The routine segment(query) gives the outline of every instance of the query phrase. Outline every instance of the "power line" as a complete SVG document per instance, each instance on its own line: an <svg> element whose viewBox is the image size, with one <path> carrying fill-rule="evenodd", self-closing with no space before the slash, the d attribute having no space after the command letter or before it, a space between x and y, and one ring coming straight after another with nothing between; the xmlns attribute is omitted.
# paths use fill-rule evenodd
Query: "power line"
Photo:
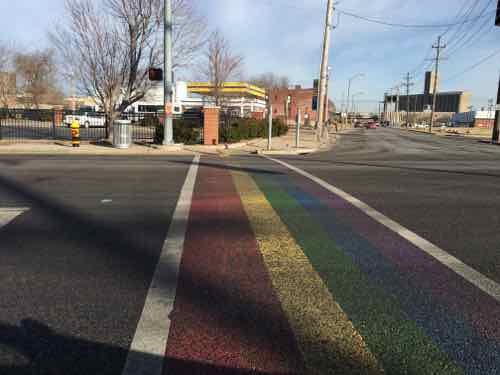
<svg viewBox="0 0 500 375"><path fill-rule="evenodd" d="M479 4L480 0L475 0L475 2L471 4L471 6L464 12L462 17L465 19L471 15L474 10ZM462 29L465 24L462 20L457 26L458 26L452 35L448 40L452 43L453 43L454 39L458 37Z"/></svg>
<svg viewBox="0 0 500 375"><path fill-rule="evenodd" d="M474 22L483 18L487 15L482 15L473 17L459 22L454 23L442 24L407 24L385 21L381 19L364 16L343 10L337 9L339 13L349 16L353 18L364 20L364 21L384 25L393 27L408 28L447 28L463 24Z"/></svg>
<svg viewBox="0 0 500 375"><path fill-rule="evenodd" d="M410 24L387 21L381 18L368 16L363 15L355 13L351 11L345 10L335 7L336 11L341 14L368 22L379 24L387 26L405 28L431 29L442 28L449 28L454 26L461 25L468 23L474 22L483 18L488 15L482 15L474 16L470 18L462 20L459 22L452 22L441 24ZM287 3L280 3L279 6L297 10L306 11L311 9L294 5ZM268 1L264 0L265 4L271 6L276 5L275 1ZM475 1L479 3L479 0Z"/></svg>
<svg viewBox="0 0 500 375"><path fill-rule="evenodd" d="M464 48L473 44L473 43L483 39L486 36L491 34L491 32L495 29L491 28L488 33L488 29L491 25L486 22L481 22L475 30L471 30L468 36L463 38L455 43L451 49L447 56L451 56L455 54Z"/></svg>
<svg viewBox="0 0 500 375"><path fill-rule="evenodd" d="M447 56L450 56L459 50L464 47L472 41L479 35L481 38L485 34L480 32L490 25L489 23L476 21L473 25L471 25L469 29L465 31L465 32L461 37L456 40L450 39L448 43L452 50ZM486 4L481 10L479 15L484 16L487 10L491 3L491 0L486 2ZM474 26L479 25L479 28Z"/></svg>
<svg viewBox="0 0 500 375"><path fill-rule="evenodd" d="M443 83L445 83L454 80L459 77L473 70L477 67L481 65L492 58L500 54L500 49L499 49L470 66L465 69L462 71L443 81Z"/></svg>
<svg viewBox="0 0 500 375"><path fill-rule="evenodd" d="M468 0L464 0L462 5L461 7L457 13L455 17L456 20L459 19L466 6L468 2ZM442 33L442 36L444 36L449 32L450 32L453 27L454 26L450 26L449 28Z"/></svg>

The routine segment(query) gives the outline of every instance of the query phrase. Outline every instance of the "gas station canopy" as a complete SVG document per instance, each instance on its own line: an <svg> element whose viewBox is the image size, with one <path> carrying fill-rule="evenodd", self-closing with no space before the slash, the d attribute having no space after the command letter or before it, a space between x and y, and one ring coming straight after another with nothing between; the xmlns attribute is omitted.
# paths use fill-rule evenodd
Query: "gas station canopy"
<svg viewBox="0 0 500 375"><path fill-rule="evenodd" d="M266 90L259 87L248 83L242 82L227 82L222 85L222 93L226 95L238 97L248 97L266 100ZM214 89L214 85L209 82L189 82L187 86L188 92L193 93L204 95L213 95Z"/></svg>

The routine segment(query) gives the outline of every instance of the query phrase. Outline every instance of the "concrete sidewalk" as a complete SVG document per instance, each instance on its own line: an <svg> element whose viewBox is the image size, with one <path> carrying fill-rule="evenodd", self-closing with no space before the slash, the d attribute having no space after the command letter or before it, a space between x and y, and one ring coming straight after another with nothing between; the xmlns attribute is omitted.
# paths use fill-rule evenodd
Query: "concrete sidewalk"
<svg viewBox="0 0 500 375"><path fill-rule="evenodd" d="M0 155L25 154L50 155L96 155L100 156L111 155L122 155L126 156L135 155L152 155L191 154L191 152L184 150L182 145L164 146L138 143L134 143L129 149L117 149L106 143L94 143L82 142L81 147L75 148L71 147L71 142L59 141L25 141L18 143L0 141Z"/></svg>

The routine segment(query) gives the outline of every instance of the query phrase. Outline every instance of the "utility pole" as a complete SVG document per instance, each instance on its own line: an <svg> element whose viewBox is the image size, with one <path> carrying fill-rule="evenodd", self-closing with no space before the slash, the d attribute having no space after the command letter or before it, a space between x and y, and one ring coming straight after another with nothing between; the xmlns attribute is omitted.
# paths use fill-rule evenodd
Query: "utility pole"
<svg viewBox="0 0 500 375"><path fill-rule="evenodd" d="M267 150L270 151L271 151L272 145L272 133L273 115L273 107L270 103L269 107L268 116L268 141Z"/></svg>
<svg viewBox="0 0 500 375"><path fill-rule="evenodd" d="M383 110L383 121L386 122L387 120L387 102L388 92L384 93Z"/></svg>
<svg viewBox="0 0 500 375"><path fill-rule="evenodd" d="M406 127L409 128L410 120L409 122L410 114L410 87L414 85L411 81L411 78L410 73L407 73L406 78L406 82L402 85L406 87Z"/></svg>
<svg viewBox="0 0 500 375"><path fill-rule="evenodd" d="M396 115L396 123L399 128L400 124L400 117L399 115L400 107L400 85L396 86L396 109L395 107Z"/></svg>
<svg viewBox="0 0 500 375"><path fill-rule="evenodd" d="M172 88L173 84L172 79L172 35L173 30L172 13L172 0L164 0L164 78L164 134L163 145L169 145L173 144L173 137L172 98Z"/></svg>
<svg viewBox="0 0 500 375"><path fill-rule="evenodd" d="M318 138L322 135L323 131L323 126L325 115L324 115L326 91L327 80L329 61L330 36L333 25L333 17L334 5L333 0L328 0L325 27L323 47L322 59L320 76L318 106L318 117L317 136Z"/></svg>
<svg viewBox="0 0 500 375"><path fill-rule="evenodd" d="M437 41L437 45L433 45L431 48L436 49L435 68L435 75L433 85L433 96L431 116L429 128L429 132L433 133L432 132L432 128L434 124L434 117L436 109L437 89L438 89L437 84L439 77L439 63L441 59L441 50L446 48L446 45L442 45L441 42L442 37L440 34Z"/></svg>
<svg viewBox="0 0 500 375"><path fill-rule="evenodd" d="M499 74L499 79L497 95L497 103L495 115L495 119L493 128L492 139L492 143L497 143L499 142L500 130L500 82L500 76Z"/></svg>
<svg viewBox="0 0 500 375"><path fill-rule="evenodd" d="M300 109L301 108L297 109L296 120L296 134L295 145L297 149L300 147L300 136L301 118L301 113Z"/></svg>

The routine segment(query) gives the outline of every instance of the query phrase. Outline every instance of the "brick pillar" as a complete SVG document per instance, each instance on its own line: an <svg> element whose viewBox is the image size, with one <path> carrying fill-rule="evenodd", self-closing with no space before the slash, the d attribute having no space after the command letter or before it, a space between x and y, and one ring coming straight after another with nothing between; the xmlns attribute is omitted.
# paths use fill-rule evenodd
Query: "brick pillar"
<svg viewBox="0 0 500 375"><path fill-rule="evenodd" d="M204 107L204 145L215 145L219 144L219 115L220 107Z"/></svg>

